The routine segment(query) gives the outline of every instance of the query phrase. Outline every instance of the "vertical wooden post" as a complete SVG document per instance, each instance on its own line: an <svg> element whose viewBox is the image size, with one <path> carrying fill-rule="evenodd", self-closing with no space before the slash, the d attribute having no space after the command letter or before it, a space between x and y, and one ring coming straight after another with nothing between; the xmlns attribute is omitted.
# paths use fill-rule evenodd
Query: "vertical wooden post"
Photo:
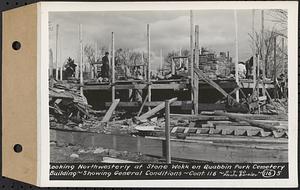
<svg viewBox="0 0 300 190"><path fill-rule="evenodd" d="M193 95L194 89L194 82L193 84L194 78L194 55L193 57L194 51L193 53L194 49L194 42L193 38L194 32L193 13L192 9L191 11L190 9L190 69L191 83L190 81L191 87L191 99L193 102L194 98L194 93ZM194 112L194 110L192 110L192 115Z"/></svg>
<svg viewBox="0 0 300 190"><path fill-rule="evenodd" d="M151 69L151 60L150 45L150 26L151 25L147 24L147 53L148 59L147 72L148 88L148 101L151 102L151 77L150 73Z"/></svg>
<svg viewBox="0 0 300 190"><path fill-rule="evenodd" d="M238 64L238 58L239 60L238 53L239 55L238 46L238 27L237 12L238 11L234 10L235 27L235 55L236 53L235 58L235 76L237 85L240 86L239 83ZM236 101L239 102L239 90L237 90L236 93Z"/></svg>
<svg viewBox="0 0 300 190"><path fill-rule="evenodd" d="M252 70L253 74L253 94L256 90L256 85L257 81L256 68L257 67L256 62L256 51L255 36L255 28L254 30L255 22L254 20L255 16L255 9L253 9L252 12L252 39L253 53L252 57L253 55L253 72Z"/></svg>
<svg viewBox="0 0 300 190"><path fill-rule="evenodd" d="M273 81L274 79L273 84L274 82L274 99L278 98L277 95L277 88L275 86L277 84L276 80L277 82L277 70L276 55L276 36L274 36L274 59L273 57L274 61L274 66L273 64L274 72L274 76Z"/></svg>
<svg viewBox="0 0 300 190"><path fill-rule="evenodd" d="M264 39L264 10L261 10L261 45L260 43L261 47L261 51L262 55L261 54L262 60L261 59L262 66L261 64L262 72L262 84L263 86L266 78L266 70L265 59L264 55L265 57L264 42L265 44ZM265 88L262 88L262 93L264 97L266 95Z"/></svg>
<svg viewBox="0 0 300 190"><path fill-rule="evenodd" d="M171 74L174 75L175 75L175 63L173 57L171 60Z"/></svg>
<svg viewBox="0 0 300 190"><path fill-rule="evenodd" d="M257 53L257 57L256 61L257 65L257 95L259 98L260 94L260 86L261 82L260 77L260 64L261 66L260 59L260 54L258 50ZM258 114L260 114L260 107L258 107ZM262 47L259 45L261 44L259 39L258 45L259 43L258 47Z"/></svg>
<svg viewBox="0 0 300 190"><path fill-rule="evenodd" d="M80 71L80 94L83 95L83 47L82 32L82 24L80 24L79 27L80 43L80 69L79 67Z"/></svg>
<svg viewBox="0 0 300 190"><path fill-rule="evenodd" d="M52 79L53 75L53 70L54 72L53 67L54 63L53 62L53 53L52 49L49 49L49 74L48 72L49 77L51 77Z"/></svg>
<svg viewBox="0 0 300 190"><path fill-rule="evenodd" d="M285 44L284 39L282 36L281 41L281 47L282 51L281 55L281 59L283 67L284 76L286 76L287 70L288 72L288 67L287 63L284 62L284 56L285 58L284 49L284 42ZM284 87L283 98L287 98L287 90L286 85ZM285 83L286 84L286 77L284 77Z"/></svg>
<svg viewBox="0 0 300 190"><path fill-rule="evenodd" d="M63 76L63 66L61 66L60 69L60 78L61 82L63 79L62 74Z"/></svg>
<svg viewBox="0 0 300 190"><path fill-rule="evenodd" d="M198 108L199 92L199 82L198 75L194 75L194 114L198 115ZM199 37L199 27L197 24L195 27L195 68L199 68Z"/></svg>
<svg viewBox="0 0 300 190"><path fill-rule="evenodd" d="M181 58L179 58L179 68L183 67L182 66L182 58ZM182 55L182 49L180 48L179 52L179 56L181 57Z"/></svg>
<svg viewBox="0 0 300 190"><path fill-rule="evenodd" d="M95 73L94 66L91 62L90 66L91 78L92 79L96 78L95 77ZM97 42L95 42L95 56L94 54L95 60L95 64L97 61L98 54L97 50L98 46L97 48Z"/></svg>
<svg viewBox="0 0 300 190"><path fill-rule="evenodd" d="M284 72L285 74L287 69L287 64L284 63L284 55L285 57L284 50L284 42L285 44L284 39L282 36L281 41L281 51L282 49L281 53L281 57L282 65L285 65L283 66L284 70L283 68Z"/></svg>
<svg viewBox="0 0 300 190"><path fill-rule="evenodd" d="M167 100L165 102L165 137L166 135L165 144L166 156L166 160L167 164L171 164L171 154L170 137L170 102L171 101Z"/></svg>
<svg viewBox="0 0 300 190"><path fill-rule="evenodd" d="M58 80L58 68L59 70L58 63L58 41L59 35L58 37L59 33L59 24L57 24L56 27L56 43L55 52L56 50L55 55L55 59L56 65L55 70L56 70L55 72L56 76L55 74L55 79Z"/></svg>
<svg viewBox="0 0 300 190"><path fill-rule="evenodd" d="M60 69L60 77L59 77L62 82L63 79L62 75L63 73L63 69L62 54L62 38L60 38L59 43L59 55Z"/></svg>
<svg viewBox="0 0 300 190"><path fill-rule="evenodd" d="M163 51L161 48L160 55L160 71L163 76Z"/></svg>
<svg viewBox="0 0 300 190"><path fill-rule="evenodd" d="M112 76L112 103L115 99L115 53L114 38L114 32L112 32L112 56L111 60Z"/></svg>
<svg viewBox="0 0 300 190"><path fill-rule="evenodd" d="M112 46L111 41L110 41L108 49L109 55L108 54L109 66L109 73L110 81L112 78L112 63L111 65L112 61L111 59L112 55Z"/></svg>
<svg viewBox="0 0 300 190"><path fill-rule="evenodd" d="M147 65L145 64L144 57L144 53L142 50L142 57L141 61L143 65L143 75L145 82L147 79L147 73L146 75L147 71Z"/></svg>

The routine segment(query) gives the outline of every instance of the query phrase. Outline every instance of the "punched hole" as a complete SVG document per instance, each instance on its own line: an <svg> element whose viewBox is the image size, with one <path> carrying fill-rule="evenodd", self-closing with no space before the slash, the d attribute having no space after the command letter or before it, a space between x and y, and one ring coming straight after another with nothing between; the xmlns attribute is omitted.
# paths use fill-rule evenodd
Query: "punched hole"
<svg viewBox="0 0 300 190"><path fill-rule="evenodd" d="M18 153L22 152L22 145L18 144L15 144L13 149L14 149L15 152Z"/></svg>
<svg viewBox="0 0 300 190"><path fill-rule="evenodd" d="M12 48L15 50L19 50L21 47L21 43L17 41L14 41L12 44Z"/></svg>

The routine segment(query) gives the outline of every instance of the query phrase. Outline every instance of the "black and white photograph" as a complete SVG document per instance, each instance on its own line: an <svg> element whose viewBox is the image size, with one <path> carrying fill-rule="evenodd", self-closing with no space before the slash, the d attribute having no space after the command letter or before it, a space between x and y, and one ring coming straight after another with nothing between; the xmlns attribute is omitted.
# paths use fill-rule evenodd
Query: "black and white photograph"
<svg viewBox="0 0 300 190"><path fill-rule="evenodd" d="M60 180L55 169L68 169L61 179L99 179L122 175L127 177L111 179L144 179L155 176L154 179L174 179L183 175L183 179L222 178L232 179L255 178L288 178L289 168L289 141L291 126L289 120L289 83L290 76L289 64L298 64L289 62L289 36L288 19L289 13L287 9L246 8L240 9L195 9L170 9L103 11L52 11L48 13L48 63L50 150L50 179ZM124 173L102 174L100 169L104 164L124 166ZM78 173L82 178L72 176L72 169L64 168L63 164L91 169L88 175ZM138 164L146 170L129 171L125 168ZM171 170L166 170L166 166L172 166ZM181 170L173 171L177 165ZM221 169L217 174L212 170ZM159 174L154 171L165 171Z"/></svg>

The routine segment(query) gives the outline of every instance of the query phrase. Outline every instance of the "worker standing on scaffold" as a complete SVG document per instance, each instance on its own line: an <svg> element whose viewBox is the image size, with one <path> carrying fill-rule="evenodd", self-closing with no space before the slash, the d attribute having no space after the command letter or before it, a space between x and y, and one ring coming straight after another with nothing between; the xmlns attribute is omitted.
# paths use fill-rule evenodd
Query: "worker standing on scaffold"
<svg viewBox="0 0 300 190"><path fill-rule="evenodd" d="M107 52L106 51L105 56L103 56L102 60L101 73L102 81L105 82L109 81L109 59L108 57L109 53Z"/></svg>

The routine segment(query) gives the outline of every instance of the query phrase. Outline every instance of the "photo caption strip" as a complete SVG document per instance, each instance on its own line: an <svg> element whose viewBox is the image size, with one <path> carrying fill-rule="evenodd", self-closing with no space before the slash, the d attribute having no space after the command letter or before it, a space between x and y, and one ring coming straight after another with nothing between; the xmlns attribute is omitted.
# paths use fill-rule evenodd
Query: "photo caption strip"
<svg viewBox="0 0 300 190"><path fill-rule="evenodd" d="M148 179L223 179L261 179L272 178L281 179L288 178L288 163L197 163L163 164L156 164L152 163L142 164L125 164L121 163L113 164L83 163L52 163L50 166L50 180L109 180L128 180L133 178L137 180Z"/></svg>

